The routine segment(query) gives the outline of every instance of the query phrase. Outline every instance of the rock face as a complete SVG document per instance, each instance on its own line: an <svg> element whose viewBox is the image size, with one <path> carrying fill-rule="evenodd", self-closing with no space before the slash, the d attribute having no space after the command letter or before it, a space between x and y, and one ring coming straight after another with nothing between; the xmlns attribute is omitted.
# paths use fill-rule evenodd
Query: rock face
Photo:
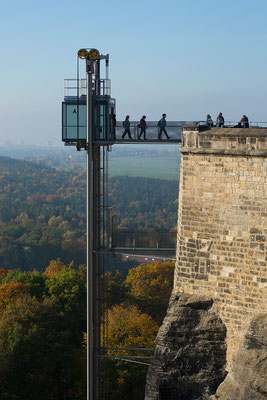
<svg viewBox="0 0 267 400"><path fill-rule="evenodd" d="M254 317L245 336L245 339L238 352L236 358L230 371L223 383L219 387L215 396L212 396L211 399L226 400L267 400L267 314L262 314Z"/></svg>
<svg viewBox="0 0 267 400"><path fill-rule="evenodd" d="M218 386L225 377L226 349L225 341L226 335L226 328L216 313L210 310L213 303L212 299L204 296L190 295L172 293L167 314L158 333L156 341L156 348L153 360L148 372L147 379L145 400L200 400L209 399L210 395L215 393Z"/></svg>

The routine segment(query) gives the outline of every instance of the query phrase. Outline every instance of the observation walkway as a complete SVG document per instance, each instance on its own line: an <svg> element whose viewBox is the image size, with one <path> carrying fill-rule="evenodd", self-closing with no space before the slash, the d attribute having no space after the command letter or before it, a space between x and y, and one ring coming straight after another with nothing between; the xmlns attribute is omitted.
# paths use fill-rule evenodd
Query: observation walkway
<svg viewBox="0 0 267 400"><path fill-rule="evenodd" d="M116 132L114 139L114 144L128 144L133 143L142 144L146 143L161 144L172 144L181 143L182 137L182 130L185 125L193 125L197 124L196 122L176 121L167 121L166 131L170 139L167 139L166 135L162 131L161 140L158 139L159 131L160 129L157 125L157 121L146 121L147 125L146 134L146 140L144 140L144 134L139 140L138 137L140 134L141 130L138 126L140 121L130 121L130 129L132 140L130 140L127 133L123 139L122 136L124 131L123 122L121 121L117 121Z"/></svg>
<svg viewBox="0 0 267 400"><path fill-rule="evenodd" d="M124 132L123 121L117 121L115 134L113 130L109 135L107 140L106 135L102 134L105 130L103 129L99 132L98 137L94 137L94 143L101 145L126 144L146 144L150 143L157 144L180 144L182 139L182 131L184 126L197 126L198 122L190 121L192 122L182 121L167 121L166 131L170 139L167 138L164 132L162 131L161 140L158 140L159 130L160 129L157 125L157 121L146 121L147 125L146 134L146 139L145 141L142 133L142 138L138 139L141 130L138 126L140 121L130 121L131 140L127 133L123 139L122 136ZM76 146L78 141L82 144L83 148L86 141L86 124L79 124L78 130L75 124L68 123L62 130L62 141L68 146Z"/></svg>
<svg viewBox="0 0 267 400"><path fill-rule="evenodd" d="M160 231L139 230L117 229L112 229L112 242L111 247L113 252L120 253L125 252L137 254L152 254L154 255L158 253L162 256L174 256L176 251L177 231L166 231L158 230Z"/></svg>
<svg viewBox="0 0 267 400"><path fill-rule="evenodd" d="M138 121L130 121L130 129L132 140L128 137L128 133L123 139L122 137L124 130L122 121L117 121L116 132L115 136L113 140L113 144L132 144L130 143L141 144L149 143L158 144L178 144L182 143L182 132L184 128L189 127L193 127L197 129L201 132L213 129L206 125L205 121L167 121L167 126L165 128L170 139L167 139L166 135L162 131L161 140L158 139L158 136L160 128L157 125L157 121L146 121L147 126L146 133L146 140L144 140L144 134L139 140L138 137L141 131L141 130L138 126L140 122ZM260 129L267 128L267 122L250 122L250 128L256 128ZM223 127L227 129L237 127L238 121L226 121Z"/></svg>
<svg viewBox="0 0 267 400"><path fill-rule="evenodd" d="M167 138L164 132L162 132L160 141L158 137L160 129L157 125L157 121L146 121L147 125L146 134L146 140L144 139L144 135L138 140L141 130L139 127L139 121L130 121L130 130L131 138L129 138L128 132L123 139L122 136L125 130L123 126L123 121L117 121L115 132L111 131L107 138L105 131L105 127L100 128L97 137L93 138L94 143L103 146L118 144L182 144L182 132L184 128L189 128L189 127L197 129L201 132L214 129L208 127L205 123L205 121L167 121L167 126L165 128L170 139ZM86 140L86 128L85 119L82 119L85 121L77 126L75 121L68 122L62 131L62 139L66 146L76 146L79 141L81 148L85 148ZM267 127L267 122L250 122L250 128L257 128L261 129ZM236 127L239 122L233 121L226 121L223 127L227 129Z"/></svg>

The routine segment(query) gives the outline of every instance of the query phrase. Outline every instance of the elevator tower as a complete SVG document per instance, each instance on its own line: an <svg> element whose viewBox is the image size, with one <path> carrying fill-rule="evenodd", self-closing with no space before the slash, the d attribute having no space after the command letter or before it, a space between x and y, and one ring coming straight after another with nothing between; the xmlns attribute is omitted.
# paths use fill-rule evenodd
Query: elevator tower
<svg viewBox="0 0 267 400"><path fill-rule="evenodd" d="M84 149L87 154L87 400L101 400L100 384L101 374L100 367L101 331L101 324L105 318L101 309L101 287L100 282L105 255L109 248L108 215L108 207L106 199L106 173L107 153L115 138L115 128L113 123L116 102L111 97L111 84L108 76L109 60L109 54L103 55L95 48L78 50L77 59L77 79L66 79L64 85L65 90L62 106L62 140L67 145L74 145L79 150ZM80 63L85 63L86 78L80 78ZM106 70L105 79L101 78L100 63L105 63Z"/></svg>

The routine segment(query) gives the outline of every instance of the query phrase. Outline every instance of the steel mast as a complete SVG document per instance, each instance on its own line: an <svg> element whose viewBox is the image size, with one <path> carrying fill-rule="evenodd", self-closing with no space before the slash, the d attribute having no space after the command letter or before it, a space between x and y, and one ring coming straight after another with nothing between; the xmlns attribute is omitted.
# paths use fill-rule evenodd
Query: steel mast
<svg viewBox="0 0 267 400"><path fill-rule="evenodd" d="M103 128L97 123L98 119L95 115L101 114L97 106L95 108L95 99L101 99L100 64L99 60L109 56L100 56L99 52L95 49L91 49L86 60L87 98L86 104L87 124L86 141L87 163L87 400L100 400L101 392L100 350L101 346L100 335L101 337L101 309L100 288L101 262L100 258L101 246L101 218L104 219L105 210L101 208L101 176L101 144L97 143L96 139L100 139L94 130L101 132Z"/></svg>
<svg viewBox="0 0 267 400"><path fill-rule="evenodd" d="M66 145L75 145L79 151L83 148L87 154L87 235L87 400L100 400L102 392L101 383L100 353L101 343L101 323L103 323L103 336L105 335L104 324L105 315L102 309L100 284L101 274L104 275L105 255L109 249L108 232L109 227L108 218L108 208L106 196L107 175L106 171L107 163L107 149L113 144L115 139L113 122L115 113L116 101L110 97L110 83L108 76L109 54L103 55L95 48L78 50L77 79L65 79L65 89L64 100L62 104L62 139ZM85 60L86 66L86 79L80 79L79 68L79 59ZM105 60L106 70L106 79L100 79L100 60Z"/></svg>

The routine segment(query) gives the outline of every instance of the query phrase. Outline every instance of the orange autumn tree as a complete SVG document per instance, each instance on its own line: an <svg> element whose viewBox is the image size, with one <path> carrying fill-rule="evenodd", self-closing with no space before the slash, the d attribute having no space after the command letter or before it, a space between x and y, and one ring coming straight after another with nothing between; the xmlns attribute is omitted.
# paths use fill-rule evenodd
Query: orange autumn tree
<svg viewBox="0 0 267 400"><path fill-rule="evenodd" d="M156 321L155 321L147 314L142 313L136 306L127 306L117 305L108 311L108 343L109 347L124 348L129 348L133 347L138 348L154 348L154 341L159 327Z"/></svg>
<svg viewBox="0 0 267 400"><path fill-rule="evenodd" d="M29 295L29 290L27 286L25 284L17 282L9 282L11 283L7 283L0 285L0 310L4 310L8 304L12 303L20 297L26 296Z"/></svg>
<svg viewBox="0 0 267 400"><path fill-rule="evenodd" d="M125 356L139 356L143 357L152 356L153 351L123 350L123 348L141 348L154 349L154 342L158 329L158 324L149 315L142 313L136 306L129 306L115 305L112 309L108 311L108 322L107 326L108 334L108 347L116 350L107 349L107 353L112 357L105 360L107 373L105 382L109 400L140 400L144 399L144 392L147 370L150 360L146 358L132 359L124 359ZM123 358L115 358L119 356Z"/></svg>
<svg viewBox="0 0 267 400"><path fill-rule="evenodd" d="M4 268L0 268L0 281L2 281L7 275L10 271Z"/></svg>
<svg viewBox="0 0 267 400"><path fill-rule="evenodd" d="M157 332L159 327L156 321L154 321L149 315L142 313L136 306L130 306L116 305L108 311L107 324L108 347L117 348L116 354L132 354L124 350L119 351L119 348L154 348L155 344L154 343ZM82 345L84 350L86 351L87 343L87 334L83 332L83 338ZM109 350L107 354L113 354L113 350Z"/></svg>
<svg viewBox="0 0 267 400"><path fill-rule="evenodd" d="M65 265L59 258L56 260L51 260L48 266L45 271L45 275L49 278L52 278L59 274L62 270L67 269L73 269L73 264L74 266L73 260L69 265Z"/></svg>
<svg viewBox="0 0 267 400"><path fill-rule="evenodd" d="M161 323L165 315L173 285L174 267L174 261L167 261L163 262L156 262L149 264L143 265L130 269L129 273L126 279L126 284L130 294L130 302L137 305L142 311L148 314Z"/></svg>

